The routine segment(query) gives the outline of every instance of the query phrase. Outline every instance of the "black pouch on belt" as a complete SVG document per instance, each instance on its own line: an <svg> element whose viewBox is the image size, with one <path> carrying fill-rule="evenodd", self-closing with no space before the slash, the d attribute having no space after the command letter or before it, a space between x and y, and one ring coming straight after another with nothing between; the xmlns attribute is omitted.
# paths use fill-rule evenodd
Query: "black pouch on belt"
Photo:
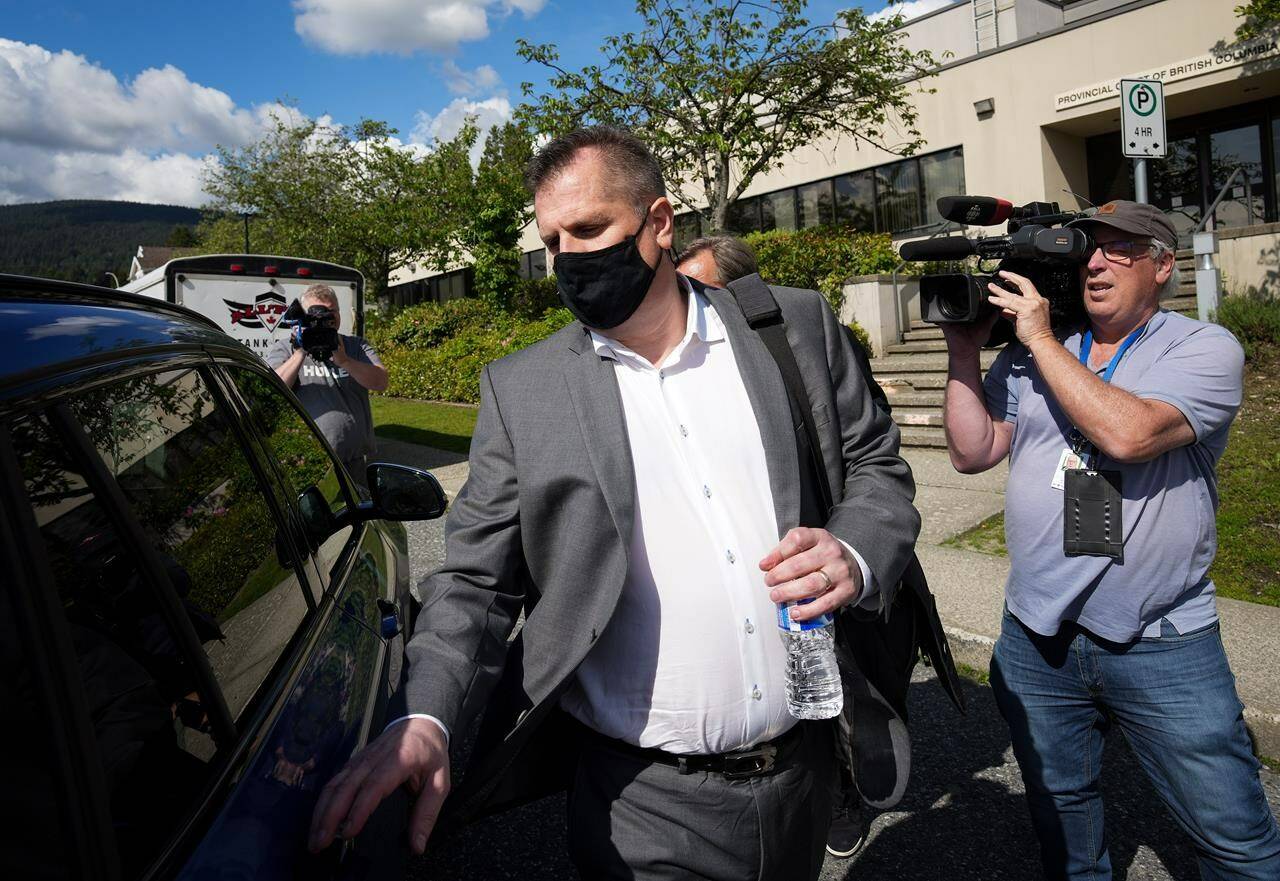
<svg viewBox="0 0 1280 881"><path fill-rule="evenodd" d="M1123 530L1121 476L1119 472L1084 469L1071 469L1064 472L1064 553L1068 556L1102 556L1123 563Z"/></svg>

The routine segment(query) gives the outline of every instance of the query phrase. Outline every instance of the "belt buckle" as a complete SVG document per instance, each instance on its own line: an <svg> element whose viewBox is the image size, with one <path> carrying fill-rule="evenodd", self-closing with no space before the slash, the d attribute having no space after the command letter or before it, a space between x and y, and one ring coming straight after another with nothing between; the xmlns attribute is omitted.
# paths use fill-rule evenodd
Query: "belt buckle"
<svg viewBox="0 0 1280 881"><path fill-rule="evenodd" d="M724 760L724 769L721 773L724 778L731 780L744 779L769 773L774 767L777 748L772 744L764 744L760 748L742 753L725 755Z"/></svg>

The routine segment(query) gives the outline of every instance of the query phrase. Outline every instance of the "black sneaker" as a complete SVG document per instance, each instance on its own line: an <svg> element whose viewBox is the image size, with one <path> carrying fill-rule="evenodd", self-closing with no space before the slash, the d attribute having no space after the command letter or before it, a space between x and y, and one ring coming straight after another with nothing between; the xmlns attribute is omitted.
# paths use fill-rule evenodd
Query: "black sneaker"
<svg viewBox="0 0 1280 881"><path fill-rule="evenodd" d="M858 852L865 843L870 825L867 813L862 807L858 795L854 793L837 801L834 808L826 846L827 853L838 858L848 858Z"/></svg>

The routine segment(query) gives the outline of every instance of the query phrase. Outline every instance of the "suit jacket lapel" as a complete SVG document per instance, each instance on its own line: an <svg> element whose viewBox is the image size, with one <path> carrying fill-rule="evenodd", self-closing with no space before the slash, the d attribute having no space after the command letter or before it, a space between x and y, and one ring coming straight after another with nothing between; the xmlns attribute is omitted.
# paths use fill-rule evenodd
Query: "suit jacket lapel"
<svg viewBox="0 0 1280 881"><path fill-rule="evenodd" d="M751 329L731 293L725 290L707 287L700 290L710 301L723 323L731 343L737 366L755 415L764 449L780 537L800 520L800 492L798 455L795 432L785 385L776 363L756 332Z"/></svg>
<svg viewBox="0 0 1280 881"><path fill-rule="evenodd" d="M634 521L635 497L635 476L619 389L615 372L616 362L603 358L594 351L590 338L584 330L570 342L565 375L570 395L586 444L587 452L609 511L628 557Z"/></svg>

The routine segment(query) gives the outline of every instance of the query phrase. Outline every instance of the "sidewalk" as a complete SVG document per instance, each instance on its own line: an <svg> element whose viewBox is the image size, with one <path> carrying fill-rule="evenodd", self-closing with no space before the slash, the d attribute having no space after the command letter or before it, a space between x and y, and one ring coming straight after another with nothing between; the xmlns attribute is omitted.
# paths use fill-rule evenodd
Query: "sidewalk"
<svg viewBox="0 0 1280 881"><path fill-rule="evenodd" d="M909 449L902 452L913 468L918 486L916 503L924 521L917 551L935 598L957 661L985 671L999 630L1003 607L1003 586L1009 570L1008 558L939 546L941 542L1003 509L1003 492L1008 470L1003 466L986 474L968 476L955 473L944 451ZM1225 648L1237 681L1239 695L1246 708L1245 717L1258 742L1261 754L1280 759L1280 628L1280 608L1221 598L1217 602Z"/></svg>

